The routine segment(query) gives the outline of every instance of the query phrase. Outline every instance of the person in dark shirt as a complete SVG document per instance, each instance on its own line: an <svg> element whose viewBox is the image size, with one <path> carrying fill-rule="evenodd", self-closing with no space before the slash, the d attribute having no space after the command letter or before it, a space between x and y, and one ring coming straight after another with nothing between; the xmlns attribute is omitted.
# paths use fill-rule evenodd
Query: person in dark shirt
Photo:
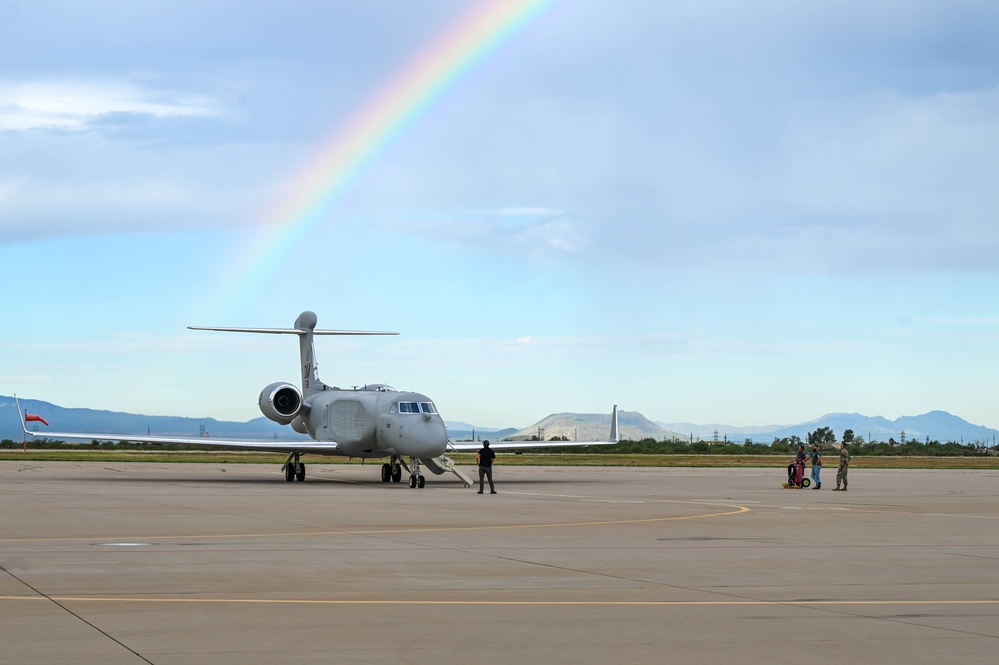
<svg viewBox="0 0 999 665"><path fill-rule="evenodd" d="M479 487L478 494L483 494L484 486L484 478L488 478L491 494L496 494L492 473L492 463L495 458L495 453L489 446L489 440L483 441L483 448L477 453L476 460L478 466L479 478Z"/></svg>
<svg viewBox="0 0 999 665"><path fill-rule="evenodd" d="M788 474L788 479L787 486L795 486L795 464L802 463L807 459L807 455L804 450L804 445L799 445L797 454L795 460L789 463L787 468Z"/></svg>

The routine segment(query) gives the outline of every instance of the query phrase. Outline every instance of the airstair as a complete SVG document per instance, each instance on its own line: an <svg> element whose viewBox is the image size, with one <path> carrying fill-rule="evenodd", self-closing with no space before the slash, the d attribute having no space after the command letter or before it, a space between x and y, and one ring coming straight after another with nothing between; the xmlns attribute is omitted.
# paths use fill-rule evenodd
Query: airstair
<svg viewBox="0 0 999 665"><path fill-rule="evenodd" d="M421 462L437 476L446 472L450 472L454 474L463 481L466 487L470 487L473 483L472 479L465 475L454 463L452 459L443 454L437 457L422 459Z"/></svg>

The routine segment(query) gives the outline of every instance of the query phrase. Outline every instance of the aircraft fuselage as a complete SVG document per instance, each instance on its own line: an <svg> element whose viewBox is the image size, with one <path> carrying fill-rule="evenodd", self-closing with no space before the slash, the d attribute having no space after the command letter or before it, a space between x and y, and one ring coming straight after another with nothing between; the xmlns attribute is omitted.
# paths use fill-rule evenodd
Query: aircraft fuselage
<svg viewBox="0 0 999 665"><path fill-rule="evenodd" d="M432 400L421 393L394 390L385 386L366 387L362 389L352 390L328 388L305 399L309 411L299 416L299 420L310 435L318 441L335 441L344 455L363 458L378 458L393 455L426 459L444 454L448 441L446 427Z"/></svg>

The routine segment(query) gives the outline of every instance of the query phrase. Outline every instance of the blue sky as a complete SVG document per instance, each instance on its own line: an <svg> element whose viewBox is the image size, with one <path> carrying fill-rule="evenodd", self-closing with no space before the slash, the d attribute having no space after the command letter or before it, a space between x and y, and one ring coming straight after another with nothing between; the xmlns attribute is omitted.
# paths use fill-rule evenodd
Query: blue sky
<svg viewBox="0 0 999 665"><path fill-rule="evenodd" d="M0 340L0 391L68 406L240 420L255 418L258 391L273 380L297 380L297 347L287 338L187 331L188 325L289 327L303 309L318 313L320 327L399 330L397 338L320 338L316 348L324 381L342 386L381 382L431 395L445 418L487 426L527 426L553 412L608 412L613 403L656 420L741 425L790 424L841 411L895 417L942 409L988 427L999 427L994 394L999 368L999 222L999 4L984 2L665 2L561 0L498 47L405 129L281 263L256 275L231 269L325 139L454 24L470 3L439 0L350 2L76 2L0 0L0 264L8 294Z"/></svg>

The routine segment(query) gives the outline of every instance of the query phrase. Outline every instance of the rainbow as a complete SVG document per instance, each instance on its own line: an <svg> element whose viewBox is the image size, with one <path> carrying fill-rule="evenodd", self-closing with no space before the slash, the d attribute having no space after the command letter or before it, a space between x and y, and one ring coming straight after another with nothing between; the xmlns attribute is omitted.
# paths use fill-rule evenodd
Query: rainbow
<svg viewBox="0 0 999 665"><path fill-rule="evenodd" d="M226 309L240 309L262 281L274 273L280 264L326 216L328 212L388 148L452 87L489 55L552 6L558 0L485 0L473 7L404 68L346 122L336 129L301 171L285 201L265 219L263 230L242 251L224 281L239 288L238 295L228 294Z"/></svg>

